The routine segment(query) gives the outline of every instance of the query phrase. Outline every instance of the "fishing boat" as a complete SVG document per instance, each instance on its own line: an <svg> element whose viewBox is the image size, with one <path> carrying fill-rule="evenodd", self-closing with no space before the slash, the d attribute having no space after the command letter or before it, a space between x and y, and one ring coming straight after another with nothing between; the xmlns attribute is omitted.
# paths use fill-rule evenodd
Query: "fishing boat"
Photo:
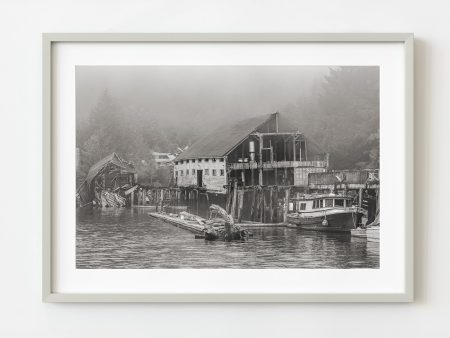
<svg viewBox="0 0 450 338"><path fill-rule="evenodd" d="M339 232L349 232L353 229L356 229L364 212L362 209L352 204L353 197L344 195L326 194L306 194L293 199L295 211L287 215L288 226L308 230Z"/></svg>

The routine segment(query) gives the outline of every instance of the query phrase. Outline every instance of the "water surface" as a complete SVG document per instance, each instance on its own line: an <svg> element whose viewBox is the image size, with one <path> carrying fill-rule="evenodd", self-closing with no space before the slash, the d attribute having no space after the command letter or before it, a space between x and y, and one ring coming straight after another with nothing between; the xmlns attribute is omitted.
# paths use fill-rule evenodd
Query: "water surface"
<svg viewBox="0 0 450 338"><path fill-rule="evenodd" d="M275 228L252 228L253 237L246 242L228 242L218 241L212 242L194 238L192 233L148 216L148 210L142 209L77 209L76 267L82 269L119 269L180 268L336 268L340 269L359 268L379 268L379 244L360 239L353 238L349 235L314 232L281 227Z"/></svg>

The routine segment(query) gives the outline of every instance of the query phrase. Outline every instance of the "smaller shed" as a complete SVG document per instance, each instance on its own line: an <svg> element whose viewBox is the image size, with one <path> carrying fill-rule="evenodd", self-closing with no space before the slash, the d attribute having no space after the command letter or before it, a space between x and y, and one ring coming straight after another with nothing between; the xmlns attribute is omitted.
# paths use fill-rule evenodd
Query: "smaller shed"
<svg viewBox="0 0 450 338"><path fill-rule="evenodd" d="M114 152L99 161L92 166L91 167L85 179L77 190L77 196L79 197L81 204L86 204L92 201L95 197L95 189L104 190L109 189L112 191L122 187L129 187L135 184L137 179L137 174L133 164L121 158Z"/></svg>

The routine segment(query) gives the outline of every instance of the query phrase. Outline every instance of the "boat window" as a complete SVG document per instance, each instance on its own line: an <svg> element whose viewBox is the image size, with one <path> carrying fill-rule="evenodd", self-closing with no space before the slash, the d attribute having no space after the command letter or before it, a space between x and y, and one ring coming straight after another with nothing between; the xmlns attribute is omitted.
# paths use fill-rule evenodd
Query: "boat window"
<svg viewBox="0 0 450 338"><path fill-rule="evenodd" d="M335 206L344 207L344 199L335 199Z"/></svg>
<svg viewBox="0 0 450 338"><path fill-rule="evenodd" d="M326 199L325 202L325 207L333 207L333 199Z"/></svg>
<svg viewBox="0 0 450 338"><path fill-rule="evenodd" d="M300 210L306 210L306 203L300 203Z"/></svg>

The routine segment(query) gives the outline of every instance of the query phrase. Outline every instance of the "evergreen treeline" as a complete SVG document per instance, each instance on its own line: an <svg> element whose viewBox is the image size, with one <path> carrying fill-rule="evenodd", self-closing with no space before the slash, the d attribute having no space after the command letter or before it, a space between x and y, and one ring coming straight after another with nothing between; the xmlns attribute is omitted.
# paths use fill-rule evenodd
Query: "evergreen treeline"
<svg viewBox="0 0 450 338"><path fill-rule="evenodd" d="M299 100L279 111L292 121L296 126L325 151L330 153L331 166L335 169L379 168L379 67L338 67L332 68L324 79L305 94L299 93ZM135 164L141 182L149 183L162 180L165 173L159 172L152 156L153 151L174 152L179 147L191 144L195 139L197 133L200 137L204 131L196 130L178 125L161 127L155 115L139 109L122 107L105 91L87 120L77 121L77 146L80 150L80 166L77 172L77 183L83 180L92 164L113 152Z"/></svg>

